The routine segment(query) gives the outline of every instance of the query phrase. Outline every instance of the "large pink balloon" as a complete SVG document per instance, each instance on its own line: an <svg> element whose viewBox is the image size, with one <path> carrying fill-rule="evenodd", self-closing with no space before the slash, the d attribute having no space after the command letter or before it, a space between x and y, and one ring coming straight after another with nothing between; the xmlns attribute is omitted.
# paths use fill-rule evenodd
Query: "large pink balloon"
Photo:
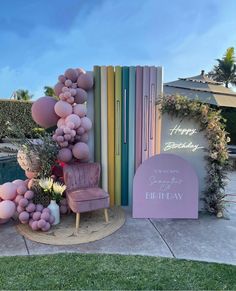
<svg viewBox="0 0 236 291"><path fill-rule="evenodd" d="M91 75L87 73L85 74L80 74L78 78L77 83L79 87L85 90L88 90L92 88L93 86L93 79L92 75Z"/></svg>
<svg viewBox="0 0 236 291"><path fill-rule="evenodd" d="M57 101L53 98L48 96L45 96L40 98L35 102L34 102L31 109L32 117L35 122L41 126L45 128L49 128L54 126L56 125L59 118L56 114L54 110L54 107Z"/></svg>
<svg viewBox="0 0 236 291"><path fill-rule="evenodd" d="M17 185L13 183L9 182L6 183L2 185L1 184L0 191L0 197L4 200L14 200L17 194L16 189L17 191Z"/></svg>
<svg viewBox="0 0 236 291"><path fill-rule="evenodd" d="M66 102L64 101L58 101L55 105L54 107L56 114L60 117L64 118L71 114L72 114L72 106Z"/></svg>
<svg viewBox="0 0 236 291"><path fill-rule="evenodd" d="M85 105L83 104L78 104L76 105L75 105L73 109L74 113L75 114L79 116L80 118L85 117L86 113L87 115L87 110Z"/></svg>
<svg viewBox="0 0 236 291"><path fill-rule="evenodd" d="M11 218L14 214L16 210L16 208L15 203L9 200L4 201L0 202L0 219L7 219Z"/></svg>
<svg viewBox="0 0 236 291"><path fill-rule="evenodd" d="M74 157L78 159L85 159L89 157L89 149L88 145L82 142L79 142L75 144L72 150Z"/></svg>
<svg viewBox="0 0 236 291"><path fill-rule="evenodd" d="M81 118L81 126L86 130L84 131L89 131L92 127L92 123L90 119L88 117L85 117Z"/></svg>
<svg viewBox="0 0 236 291"><path fill-rule="evenodd" d="M58 160L68 163L66 162L70 162L72 158L72 154L71 150L67 148L62 148L64 149L60 149L58 153Z"/></svg>
<svg viewBox="0 0 236 291"><path fill-rule="evenodd" d="M56 95L57 96L58 96L62 93L62 89L64 86L65 85L61 82L57 83L54 87L54 91Z"/></svg>
<svg viewBox="0 0 236 291"><path fill-rule="evenodd" d="M65 121L66 124L70 123L70 122L74 124L74 128L78 128L80 126L81 122L81 120L79 116L75 114L70 114L72 115L67 116L65 120Z"/></svg>
<svg viewBox="0 0 236 291"><path fill-rule="evenodd" d="M66 70L64 74L66 78L72 81L72 82L76 82L76 81L78 77L78 72L75 70L70 68Z"/></svg>
<svg viewBox="0 0 236 291"><path fill-rule="evenodd" d="M76 95L74 97L74 102L78 104L81 104L85 102L86 100L87 102L87 93L84 89L78 88L76 90Z"/></svg>

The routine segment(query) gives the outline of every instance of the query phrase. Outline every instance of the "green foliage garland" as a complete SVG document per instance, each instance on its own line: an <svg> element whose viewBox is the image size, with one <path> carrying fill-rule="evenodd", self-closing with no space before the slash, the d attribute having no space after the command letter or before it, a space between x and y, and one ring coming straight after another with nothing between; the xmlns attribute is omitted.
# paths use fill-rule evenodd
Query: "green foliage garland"
<svg viewBox="0 0 236 291"><path fill-rule="evenodd" d="M224 200L225 194L224 189L226 185L227 171L229 169L227 144L230 140L225 129L224 120L221 115L221 111L212 109L208 105L198 101L192 101L183 96L177 96L167 96L162 99L160 103L160 108L162 113L167 113L173 116L181 118L187 118L196 121L199 125L201 131L204 131L205 136L208 141L208 153L206 156L207 166L206 188L204 192L205 207L207 211L221 216L224 209Z"/></svg>

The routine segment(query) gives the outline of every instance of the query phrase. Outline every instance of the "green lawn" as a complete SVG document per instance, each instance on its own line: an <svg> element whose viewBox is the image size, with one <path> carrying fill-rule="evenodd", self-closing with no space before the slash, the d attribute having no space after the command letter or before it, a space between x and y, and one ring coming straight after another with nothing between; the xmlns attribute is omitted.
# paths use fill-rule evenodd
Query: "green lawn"
<svg viewBox="0 0 236 291"><path fill-rule="evenodd" d="M0 289L65 289L134 289L196 289L218 289L222 290L227 289L236 289L236 266L181 260L149 257L135 256L106 255L59 254L55 255L14 257L4 257L0 258Z"/></svg>

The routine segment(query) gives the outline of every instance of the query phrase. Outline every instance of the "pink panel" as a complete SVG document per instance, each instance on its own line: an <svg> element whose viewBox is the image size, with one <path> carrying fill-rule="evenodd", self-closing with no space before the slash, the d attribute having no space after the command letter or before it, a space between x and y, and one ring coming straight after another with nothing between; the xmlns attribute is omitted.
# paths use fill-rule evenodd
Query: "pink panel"
<svg viewBox="0 0 236 291"><path fill-rule="evenodd" d="M198 195L199 193L198 178L195 171L189 162L178 156L173 154L160 154L147 159L137 170L134 178L133 191L133 218L198 218Z"/></svg>

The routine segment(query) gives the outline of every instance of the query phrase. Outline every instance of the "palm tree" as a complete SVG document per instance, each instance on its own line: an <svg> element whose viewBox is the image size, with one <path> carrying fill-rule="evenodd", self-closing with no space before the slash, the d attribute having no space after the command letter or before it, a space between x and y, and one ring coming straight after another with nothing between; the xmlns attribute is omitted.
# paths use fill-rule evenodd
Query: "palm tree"
<svg viewBox="0 0 236 291"><path fill-rule="evenodd" d="M55 93L53 88L49 86L44 86L44 93L46 96L50 96L55 97Z"/></svg>
<svg viewBox="0 0 236 291"><path fill-rule="evenodd" d="M30 101L28 100L32 99L33 95L28 92L30 91L26 90L18 89L18 90L14 92L12 96L13 98L13 99L17 100Z"/></svg>
<svg viewBox="0 0 236 291"><path fill-rule="evenodd" d="M218 64L214 66L213 70L207 74L215 81L223 82L228 89L229 84L236 85L236 62L234 54L234 47L229 47L231 48L228 48L225 54L222 59L217 59Z"/></svg>

